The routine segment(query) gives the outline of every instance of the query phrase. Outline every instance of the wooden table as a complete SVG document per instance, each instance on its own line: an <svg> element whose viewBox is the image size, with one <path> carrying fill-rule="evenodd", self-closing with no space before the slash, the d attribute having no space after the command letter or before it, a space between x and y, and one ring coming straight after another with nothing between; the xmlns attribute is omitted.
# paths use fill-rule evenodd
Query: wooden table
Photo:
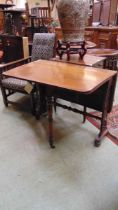
<svg viewBox="0 0 118 210"><path fill-rule="evenodd" d="M52 110L53 96L61 98L85 106L83 107L88 107L102 112L102 118L95 117L101 120L101 126L100 131L98 135L95 140L95 145L98 146L100 145L102 137L106 135L108 131L107 130L107 113L111 112L113 102L117 73L114 71L105 70L101 69L97 69L92 67L88 67L76 65L75 64L65 63L54 61L39 60L39 61L32 62L5 72L4 75L16 78L18 78L38 83L39 85L45 87L47 99L47 104L49 123L49 143L52 149L54 148L53 135L53 125ZM67 108L75 112L94 117L89 113L85 113L85 109L82 111L65 106L61 104L57 103L58 106L62 106L63 108Z"/></svg>
<svg viewBox="0 0 118 210"><path fill-rule="evenodd" d="M79 59L79 57L76 53L75 55L71 55L70 58L69 62L67 59L67 56L65 55L64 54L61 60L60 60L59 56L57 56L51 60L57 61L71 63L79 65L81 65L95 67L99 67L103 68L105 59L107 58L103 57L102 57L91 55L86 54L83 58L84 59Z"/></svg>
<svg viewBox="0 0 118 210"><path fill-rule="evenodd" d="M106 57L106 59L104 61L104 68L110 69L113 70L117 70L117 66L118 54L118 50L114 49L106 49L97 48L93 49L88 49L87 53L90 55L93 55L98 57L98 56L102 57Z"/></svg>

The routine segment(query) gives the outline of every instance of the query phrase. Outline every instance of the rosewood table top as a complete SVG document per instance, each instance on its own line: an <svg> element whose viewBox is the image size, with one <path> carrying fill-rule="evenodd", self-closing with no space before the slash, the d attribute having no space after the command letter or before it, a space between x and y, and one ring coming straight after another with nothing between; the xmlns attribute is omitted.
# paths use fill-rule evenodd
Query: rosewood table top
<svg viewBox="0 0 118 210"><path fill-rule="evenodd" d="M43 84L49 85L70 90L73 90L82 93L88 93L88 94L92 92L111 78L115 75L118 74L114 71L99 69L91 67L82 66L73 64L60 62L56 61L38 60L39 61L32 62L15 68L4 72L4 75L16 78L18 78Z"/></svg>

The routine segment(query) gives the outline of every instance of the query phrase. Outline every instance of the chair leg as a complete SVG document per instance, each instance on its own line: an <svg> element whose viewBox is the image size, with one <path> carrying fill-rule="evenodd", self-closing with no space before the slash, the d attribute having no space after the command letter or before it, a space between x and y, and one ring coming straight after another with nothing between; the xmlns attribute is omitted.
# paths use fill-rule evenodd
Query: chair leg
<svg viewBox="0 0 118 210"><path fill-rule="evenodd" d="M34 116L35 114L35 97L33 91L30 96L30 97L31 111Z"/></svg>
<svg viewBox="0 0 118 210"><path fill-rule="evenodd" d="M3 101L5 106L8 107L8 103L6 91L4 87L1 87L2 97L3 95Z"/></svg>
<svg viewBox="0 0 118 210"><path fill-rule="evenodd" d="M56 102L57 98L54 97L54 109L56 113Z"/></svg>
<svg viewBox="0 0 118 210"><path fill-rule="evenodd" d="M46 98L45 89L42 85L41 87L38 87L36 99L35 105L36 115L36 119L40 119L41 114L42 115L46 115L45 114L47 115L47 107Z"/></svg>
<svg viewBox="0 0 118 210"><path fill-rule="evenodd" d="M86 114L87 108L88 107L84 106L83 119L83 123L85 123L86 119Z"/></svg>

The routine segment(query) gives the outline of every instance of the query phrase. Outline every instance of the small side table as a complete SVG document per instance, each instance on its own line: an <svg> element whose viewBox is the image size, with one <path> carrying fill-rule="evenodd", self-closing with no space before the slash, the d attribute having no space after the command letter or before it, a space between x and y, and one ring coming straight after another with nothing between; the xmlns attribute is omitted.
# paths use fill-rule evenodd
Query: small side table
<svg viewBox="0 0 118 210"><path fill-rule="evenodd" d="M97 48L93 49L89 49L87 52L88 56L89 55L95 56L106 57L106 60L104 62L104 68L107 69L114 70L118 70L117 66L118 54L118 50L112 49L108 49Z"/></svg>
<svg viewBox="0 0 118 210"><path fill-rule="evenodd" d="M61 60L60 60L59 56L54 57L56 58L50 59L52 60L62 62L72 63L74 64L88 66L99 68L103 68L104 62L106 58L104 57L100 57L86 54L83 58L84 59L79 59L77 54L74 54L73 56L72 54L69 61L67 61L67 56L65 55L64 54Z"/></svg>

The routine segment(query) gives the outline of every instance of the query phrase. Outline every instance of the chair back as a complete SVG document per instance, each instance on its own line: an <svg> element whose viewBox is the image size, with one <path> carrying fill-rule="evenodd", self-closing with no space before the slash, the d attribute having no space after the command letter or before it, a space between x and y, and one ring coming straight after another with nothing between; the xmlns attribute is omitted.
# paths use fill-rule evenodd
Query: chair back
<svg viewBox="0 0 118 210"><path fill-rule="evenodd" d="M54 57L54 53L55 39L55 33L35 33L34 35L32 49L32 61L34 61L40 59L49 60L50 58Z"/></svg>
<svg viewBox="0 0 118 210"><path fill-rule="evenodd" d="M40 18L49 18L50 17L49 8L47 7L34 7L32 8L31 9L31 15L33 15Z"/></svg>
<svg viewBox="0 0 118 210"><path fill-rule="evenodd" d="M38 22L40 26L41 23L42 24L46 24L46 25L50 23L52 19L51 17L50 8L48 7L35 7L31 8L31 20L33 17L33 22Z"/></svg>

